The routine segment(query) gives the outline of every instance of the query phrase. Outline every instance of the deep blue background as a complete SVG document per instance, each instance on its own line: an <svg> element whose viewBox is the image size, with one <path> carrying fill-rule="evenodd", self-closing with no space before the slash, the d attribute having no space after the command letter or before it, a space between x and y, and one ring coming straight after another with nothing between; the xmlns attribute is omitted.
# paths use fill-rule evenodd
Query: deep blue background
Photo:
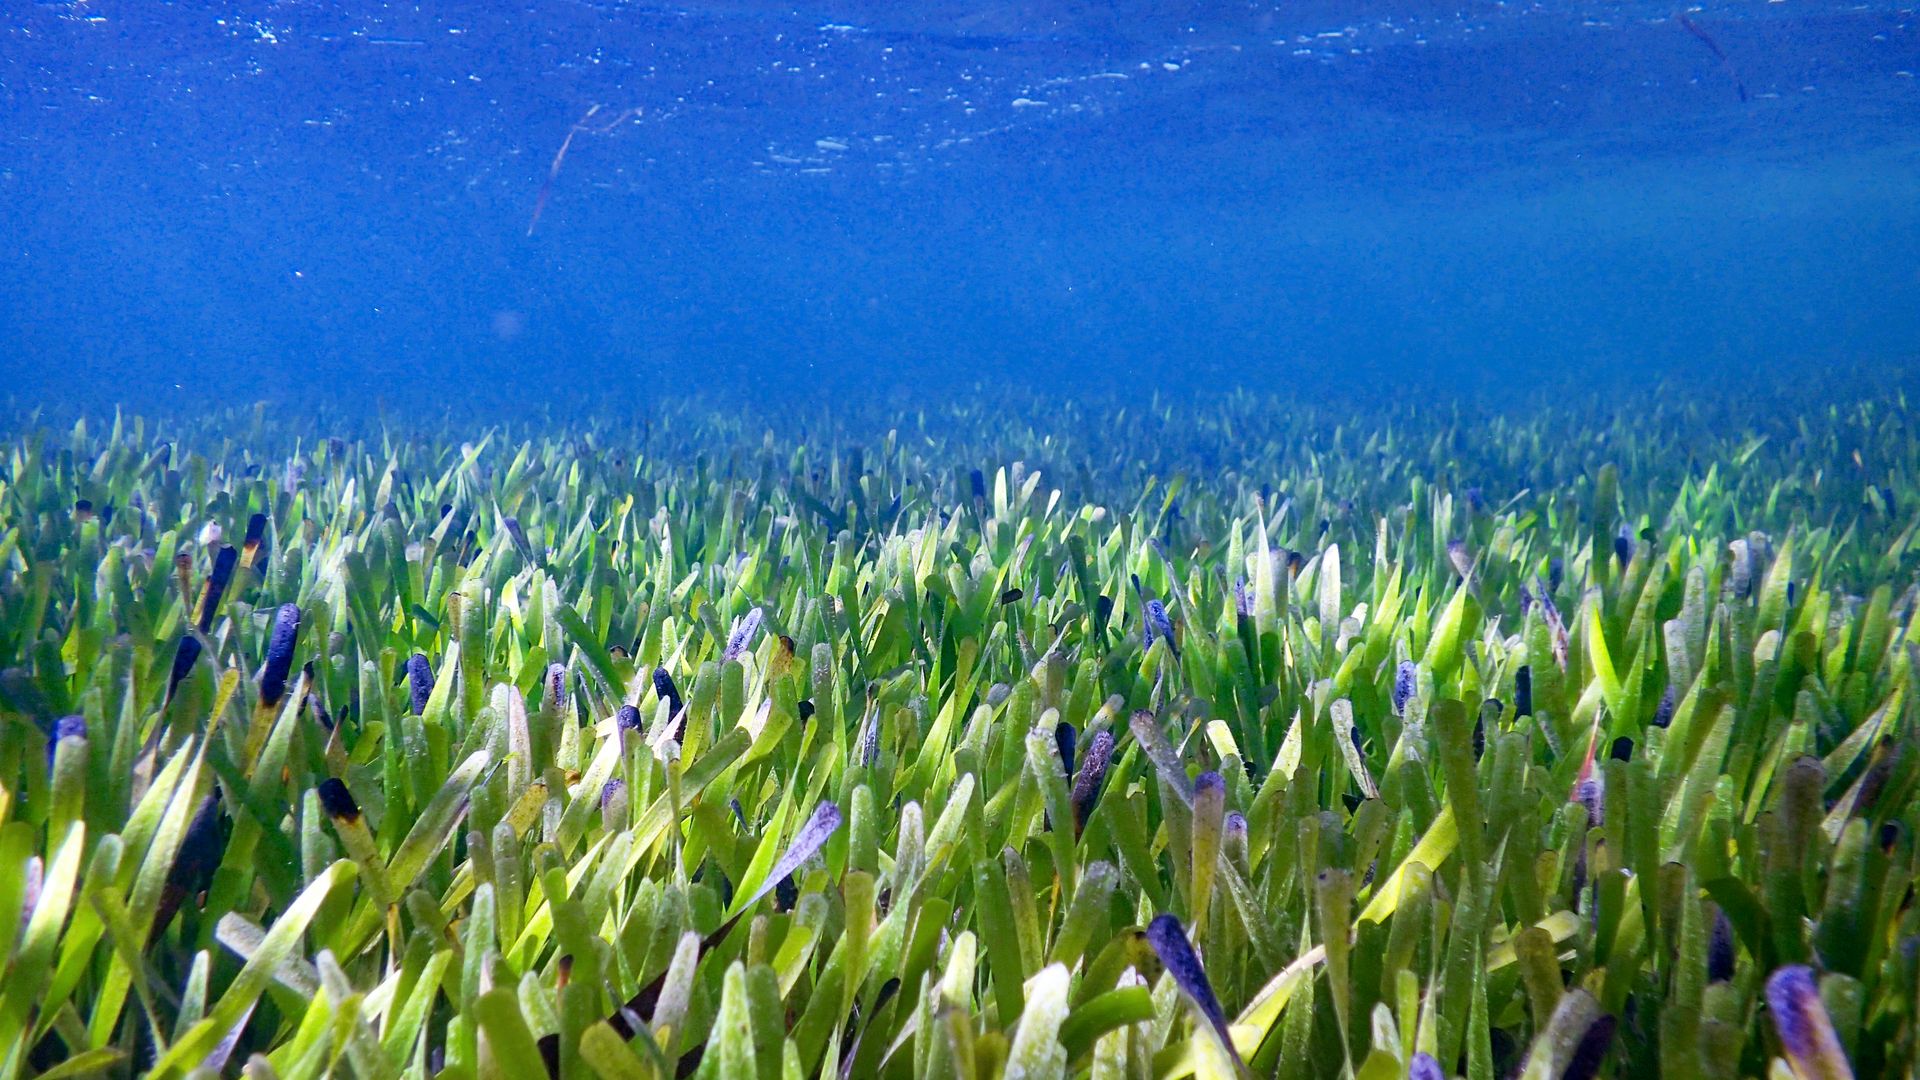
<svg viewBox="0 0 1920 1080"><path fill-rule="evenodd" d="M774 4L174 4L101 1L7 6L0 16L0 370L13 400L173 409L211 400L631 408L661 391L735 395L773 408L797 394L915 402L995 379L1056 394L1299 386L1318 394L1393 385L1426 395L1559 380L1602 389L1666 372L1696 385L1803 379L1822 365L1913 363L1920 340L1920 15L1888 3L1717 3L1690 16L1729 57L1726 67L1662 5L1372 4L821 3L801 10ZM536 233L525 234L551 160L574 121L595 103L639 118L575 138Z"/></svg>

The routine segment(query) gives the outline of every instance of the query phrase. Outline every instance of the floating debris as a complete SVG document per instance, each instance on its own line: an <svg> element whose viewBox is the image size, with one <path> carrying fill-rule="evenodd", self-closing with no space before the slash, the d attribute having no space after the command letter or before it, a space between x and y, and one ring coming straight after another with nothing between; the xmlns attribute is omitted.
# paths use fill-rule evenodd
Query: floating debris
<svg viewBox="0 0 1920 1080"><path fill-rule="evenodd" d="M606 106L601 103L594 103L571 126L551 161L538 193L536 203L528 223L525 236L532 237L550 200L555 182L575 138L583 134L609 135L626 123L639 117L642 111L636 107L628 108L598 120Z"/></svg>

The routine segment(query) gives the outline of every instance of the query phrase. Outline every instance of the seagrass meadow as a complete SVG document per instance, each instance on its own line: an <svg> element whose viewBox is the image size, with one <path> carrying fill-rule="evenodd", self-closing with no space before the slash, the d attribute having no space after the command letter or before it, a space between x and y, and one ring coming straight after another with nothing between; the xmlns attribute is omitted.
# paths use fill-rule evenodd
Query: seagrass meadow
<svg viewBox="0 0 1920 1080"><path fill-rule="evenodd" d="M849 421L752 419L732 411L666 403L639 420L464 427L452 421L318 422L265 406L185 421L12 419L0 460L0 1080L18 1077L1057 1077L1770 1077L1908 1076L1920 1065L1916 568L1920 568L1920 449L1908 400L1890 392L1798 411L1660 405L1514 411L1288 404L1248 394L1111 407L953 404Z"/></svg>

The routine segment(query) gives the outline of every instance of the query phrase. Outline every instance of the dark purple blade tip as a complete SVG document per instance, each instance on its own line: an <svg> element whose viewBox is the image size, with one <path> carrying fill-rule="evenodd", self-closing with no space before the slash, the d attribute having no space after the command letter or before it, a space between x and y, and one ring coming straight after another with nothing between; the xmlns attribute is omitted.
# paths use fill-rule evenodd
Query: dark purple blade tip
<svg viewBox="0 0 1920 1080"><path fill-rule="evenodd" d="M1054 733L1055 741L1062 763L1063 773L1067 776L1072 776L1075 768L1075 755L1077 739L1077 731L1070 722L1062 721L1056 725Z"/></svg>
<svg viewBox="0 0 1920 1080"><path fill-rule="evenodd" d="M351 820L358 819L361 809L342 780L330 777L322 782L317 789L317 794L322 807L329 816L335 819Z"/></svg>
<svg viewBox="0 0 1920 1080"><path fill-rule="evenodd" d="M210 632L214 616L226 588L230 582L238 559L238 551L230 545L221 548L215 558L213 568L206 584L197 626L204 632Z"/></svg>
<svg viewBox="0 0 1920 1080"><path fill-rule="evenodd" d="M179 683L188 676L202 651L199 639L190 635L182 638L177 648L170 674L167 697L171 698Z"/></svg>
<svg viewBox="0 0 1920 1080"><path fill-rule="evenodd" d="M1115 740L1111 732L1104 730L1097 733L1090 742L1074 781L1071 797L1078 826L1083 829L1097 802L1105 775L1109 767Z"/></svg>
<svg viewBox="0 0 1920 1080"><path fill-rule="evenodd" d="M1417 679L1417 667L1412 661L1401 661L1397 668L1392 693L1393 709L1396 715L1402 714L1407 703L1414 696Z"/></svg>
<svg viewBox="0 0 1920 1080"><path fill-rule="evenodd" d="M259 683L260 702L267 706L277 705L284 695L301 622L301 610L297 605L288 603L278 609Z"/></svg>
<svg viewBox="0 0 1920 1080"><path fill-rule="evenodd" d="M837 805L830 802L821 802L808 821L795 836L793 842L742 909L749 908L782 881L786 879L819 850L842 824L843 816Z"/></svg>
<svg viewBox="0 0 1920 1080"><path fill-rule="evenodd" d="M413 714L417 716L422 715L430 699L435 683L433 671L428 660L423 654L415 653L408 660L406 666L410 692L410 703Z"/></svg>
<svg viewBox="0 0 1920 1080"><path fill-rule="evenodd" d="M1582 1035L1561 1075L1561 1080L1592 1080L1598 1073L1613 1039L1617 1025L1615 1017L1607 1014L1596 1019Z"/></svg>
<svg viewBox="0 0 1920 1080"><path fill-rule="evenodd" d="M670 673L664 668L655 668L652 679L656 693L660 698L669 702L669 717L676 715L682 710L683 702L679 691Z"/></svg>
<svg viewBox="0 0 1920 1080"><path fill-rule="evenodd" d="M1708 950L1708 974L1710 982L1731 981L1736 969L1736 953L1733 925L1724 912L1715 906Z"/></svg>
<svg viewBox="0 0 1920 1080"><path fill-rule="evenodd" d="M1820 997L1815 974L1811 968L1801 965L1790 965L1776 970L1766 981L1765 996L1783 1047L1794 1063L1796 1072L1814 1075L1832 1075L1819 1066L1841 1052L1835 1043L1825 1006Z"/></svg>
<svg viewBox="0 0 1920 1080"><path fill-rule="evenodd" d="M1191 998L1232 1052L1232 1044L1223 1010L1214 994L1210 981L1178 918L1170 914L1162 914L1151 920L1146 932L1148 942L1182 991Z"/></svg>
<svg viewBox="0 0 1920 1080"><path fill-rule="evenodd" d="M218 795L210 794L203 798L190 822L168 877L168 882L193 893L205 887L220 862L224 846Z"/></svg>

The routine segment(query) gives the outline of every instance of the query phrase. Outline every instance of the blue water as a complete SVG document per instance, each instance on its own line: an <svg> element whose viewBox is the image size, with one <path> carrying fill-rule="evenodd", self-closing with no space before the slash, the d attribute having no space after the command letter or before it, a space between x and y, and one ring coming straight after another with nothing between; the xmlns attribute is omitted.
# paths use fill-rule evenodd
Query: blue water
<svg viewBox="0 0 1920 1080"><path fill-rule="evenodd" d="M208 400L508 410L528 404L641 409L652 394L697 392L798 409L835 401L922 402L988 381L1061 394L1299 387L1317 393L1621 386L1661 373L1698 387L1794 382L1824 368L1913 367L1920 345L1920 22L1911 3L1741 3L1686 8L1640 3L863 3L178 4L100 1L8 5L0 19L0 391L19 403L193 407Z"/></svg>

